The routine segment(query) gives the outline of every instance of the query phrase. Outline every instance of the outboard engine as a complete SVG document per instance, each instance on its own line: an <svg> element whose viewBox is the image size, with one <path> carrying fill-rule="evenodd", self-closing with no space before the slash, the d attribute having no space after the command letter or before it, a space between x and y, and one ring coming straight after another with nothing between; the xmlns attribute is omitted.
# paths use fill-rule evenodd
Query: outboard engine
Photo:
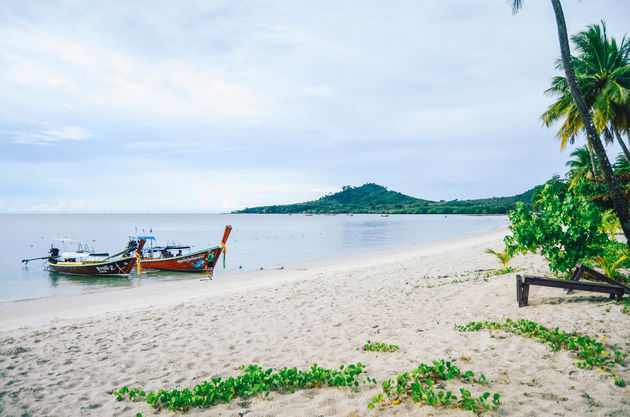
<svg viewBox="0 0 630 417"><path fill-rule="evenodd" d="M138 242L134 239L130 239L126 247L123 252L123 256L130 256L135 252L138 247Z"/></svg>
<svg viewBox="0 0 630 417"><path fill-rule="evenodd" d="M49 250L49 255L48 262L53 263L57 263L57 262L59 255L59 249L57 248L51 247Z"/></svg>

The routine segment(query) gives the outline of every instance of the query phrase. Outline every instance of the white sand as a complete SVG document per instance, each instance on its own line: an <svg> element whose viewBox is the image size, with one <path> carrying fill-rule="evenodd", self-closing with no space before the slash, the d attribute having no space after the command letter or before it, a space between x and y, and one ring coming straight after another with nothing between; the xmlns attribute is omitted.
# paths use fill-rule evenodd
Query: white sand
<svg viewBox="0 0 630 417"><path fill-rule="evenodd" d="M500 251L505 230L496 230L466 237L281 270L217 276L211 281L190 280L90 295L0 305L0 416L133 416L140 411L146 417L157 413L144 402L117 402L110 393L124 385L150 390L191 387L214 376L240 376L239 365L254 363L268 369L289 366L305 369L316 363L327 368L362 361L369 376L382 381L435 359L454 360L460 368L486 374L490 387L469 386L473 393L500 392L502 405L491 415L520 416L626 416L630 415L630 389L615 387L610 377L601 372L576 368L567 351L552 352L547 346L521 336L487 332L459 333L452 326L475 320L531 319L547 326L599 337L630 352L630 316L620 314L620 307L604 297L579 292L568 296L560 289L531 287L529 307L518 308L515 296L515 273L485 278L483 271L499 267L496 258L482 252L488 246ZM268 399L254 397L184 413L191 416L406 416L473 415L469 412L421 407L408 402L378 410L366 409L371 397L381 392L380 387L363 385L357 394L347 389L327 388L298 391L293 394L272 393ZM510 264L531 274L549 274L540 256L516 257ZM401 346L395 353L362 352L356 349L369 339ZM630 371L621 366L619 376L630 382ZM159 415L182 415L162 410Z"/></svg>

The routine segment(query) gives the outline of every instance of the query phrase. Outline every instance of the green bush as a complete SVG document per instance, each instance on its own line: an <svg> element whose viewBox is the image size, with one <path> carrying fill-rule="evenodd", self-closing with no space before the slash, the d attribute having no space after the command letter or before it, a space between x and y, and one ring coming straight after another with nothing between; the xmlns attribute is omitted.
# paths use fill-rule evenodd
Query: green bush
<svg viewBox="0 0 630 417"><path fill-rule="evenodd" d="M605 259L617 260L623 256L623 255L630 256L630 251L627 244L614 240L610 240L605 244L598 248L596 256L599 256ZM595 267L599 268L600 264L597 262L596 257L587 260L583 263L590 267ZM630 268L630 259L626 259L620 263L619 268Z"/></svg>
<svg viewBox="0 0 630 417"><path fill-rule="evenodd" d="M568 186L558 175L554 175L553 177L544 184L535 186L532 192L531 205L537 210L542 196L542 191L547 187L551 188L551 191L556 195L562 200L563 200L565 196L568 191Z"/></svg>
<svg viewBox="0 0 630 417"><path fill-rule="evenodd" d="M599 230L602 216L600 208L582 197L569 193L562 199L557 195L554 188L548 185L539 193L540 197L537 203L537 211L522 204L517 204L516 208L509 214L512 236L505 236L506 247L513 253L519 252L524 253L528 251L541 254L549 263L550 270L556 275L573 267L576 263L598 255L601 249L608 241L606 235Z"/></svg>

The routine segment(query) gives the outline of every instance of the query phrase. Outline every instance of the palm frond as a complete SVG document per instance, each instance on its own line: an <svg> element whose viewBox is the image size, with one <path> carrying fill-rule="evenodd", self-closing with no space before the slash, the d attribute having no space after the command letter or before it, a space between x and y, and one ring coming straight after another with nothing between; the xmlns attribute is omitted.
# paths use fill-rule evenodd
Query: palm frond
<svg viewBox="0 0 630 417"><path fill-rule="evenodd" d="M570 38L577 53L572 59L579 88L587 105L596 129L609 144L613 137L612 132L616 131L630 132L630 40L624 36L619 43L607 34L605 22L601 20L601 24L593 24ZM556 135L562 149L574 142L579 133L584 130L584 125L564 77L554 77L549 88L545 90L545 94L557 98L540 117L544 125L548 127L558 122L562 123Z"/></svg>
<svg viewBox="0 0 630 417"><path fill-rule="evenodd" d="M485 253L491 254L496 256L502 264L504 270L508 270L508 264L511 259L513 255L507 248L502 252L497 252L489 248L485 250Z"/></svg>

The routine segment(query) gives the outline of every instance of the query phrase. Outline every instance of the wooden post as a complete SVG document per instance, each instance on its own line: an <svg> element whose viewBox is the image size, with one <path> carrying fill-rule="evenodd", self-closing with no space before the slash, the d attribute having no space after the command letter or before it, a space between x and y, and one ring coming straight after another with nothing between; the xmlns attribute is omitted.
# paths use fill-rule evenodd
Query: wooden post
<svg viewBox="0 0 630 417"><path fill-rule="evenodd" d="M523 307L523 279L520 275L516 275L516 300L518 303L518 307Z"/></svg>
<svg viewBox="0 0 630 417"><path fill-rule="evenodd" d="M529 297L530 284L524 278L523 283L522 298L523 306L527 306L528 304L528 295Z"/></svg>

